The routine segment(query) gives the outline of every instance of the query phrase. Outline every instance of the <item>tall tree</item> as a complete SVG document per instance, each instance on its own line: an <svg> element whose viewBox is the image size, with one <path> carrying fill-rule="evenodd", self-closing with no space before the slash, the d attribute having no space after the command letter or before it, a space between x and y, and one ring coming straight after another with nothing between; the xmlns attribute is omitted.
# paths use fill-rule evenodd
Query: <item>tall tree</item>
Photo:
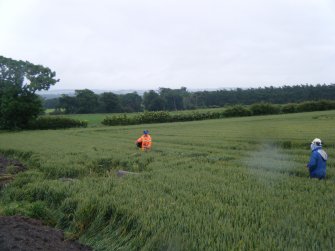
<svg viewBox="0 0 335 251"><path fill-rule="evenodd" d="M183 110L184 108L184 98L188 96L188 91L187 93L186 87L181 87L180 89L160 88L159 89L159 93L160 97L164 100L164 106L165 110L171 110L169 111L176 110Z"/></svg>
<svg viewBox="0 0 335 251"><path fill-rule="evenodd" d="M164 101L160 96L159 94L152 90L148 91L150 92L145 92L144 95L143 100L144 108L149 111L159 111L164 110Z"/></svg>
<svg viewBox="0 0 335 251"><path fill-rule="evenodd" d="M120 95L120 102L122 109L123 112L139 112L143 110L142 107L142 97L135 92L131 93L129 93L122 95Z"/></svg>
<svg viewBox="0 0 335 251"><path fill-rule="evenodd" d="M51 71L49 68L39 65L35 65L27 61L15 60L1 56L0 57L0 128L12 129L19 128L26 128L30 121L34 120L42 110L42 103L40 97L34 93L39 90L48 90L50 86L56 84L59 80L55 79L56 73Z"/></svg>
<svg viewBox="0 0 335 251"><path fill-rule="evenodd" d="M76 101L77 109L78 109L77 113L93 113L97 111L98 107L98 95L97 95L92 91L88 89L84 89L82 90L75 90Z"/></svg>
<svg viewBox="0 0 335 251"><path fill-rule="evenodd" d="M77 107L76 101L76 97L71 96L63 94L62 94L60 98L59 99L59 103L56 109L60 109L58 110L64 109L66 114L72 114L77 113L78 108Z"/></svg>
<svg viewBox="0 0 335 251"><path fill-rule="evenodd" d="M119 96L111 92L105 92L101 94L100 94L98 99L99 103L99 112L106 112L111 113L116 112L120 112L120 103Z"/></svg>

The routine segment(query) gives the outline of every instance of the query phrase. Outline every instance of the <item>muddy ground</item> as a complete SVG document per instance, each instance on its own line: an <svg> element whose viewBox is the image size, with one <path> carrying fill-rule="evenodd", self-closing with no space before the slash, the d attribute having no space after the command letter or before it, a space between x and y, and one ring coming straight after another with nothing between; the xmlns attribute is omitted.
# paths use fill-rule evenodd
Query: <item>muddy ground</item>
<svg viewBox="0 0 335 251"><path fill-rule="evenodd" d="M64 235L62 231L43 225L41 221L21 216L0 216L0 251L30 251L43 250L52 251L85 251L92 250L90 247L82 245L75 241L69 240L64 240ZM16 160L10 160L0 154L0 190L4 188L10 181L14 179L14 175L27 169L23 164Z"/></svg>

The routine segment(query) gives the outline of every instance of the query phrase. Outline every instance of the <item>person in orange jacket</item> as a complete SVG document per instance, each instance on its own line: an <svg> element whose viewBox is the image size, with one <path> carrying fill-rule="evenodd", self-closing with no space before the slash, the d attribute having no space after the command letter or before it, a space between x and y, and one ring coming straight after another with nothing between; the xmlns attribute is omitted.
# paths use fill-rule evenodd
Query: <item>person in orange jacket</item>
<svg viewBox="0 0 335 251"><path fill-rule="evenodd" d="M150 135L149 136L149 132L148 130L144 130L142 136L136 140L136 146L142 149L142 151L147 151L151 149L152 143L152 139Z"/></svg>

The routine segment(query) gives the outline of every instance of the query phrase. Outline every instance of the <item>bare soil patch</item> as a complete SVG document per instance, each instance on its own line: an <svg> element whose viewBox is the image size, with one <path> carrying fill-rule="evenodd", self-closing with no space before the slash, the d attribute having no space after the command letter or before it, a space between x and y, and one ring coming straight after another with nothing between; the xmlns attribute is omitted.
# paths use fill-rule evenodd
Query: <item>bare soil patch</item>
<svg viewBox="0 0 335 251"><path fill-rule="evenodd" d="M0 217L0 250L5 251L9 250L14 251L18 250L33 251L39 250L58 251L87 251L92 250L90 247L80 244L77 242L69 240L64 240L64 236L62 231L43 225L40 221L33 219L25 217L17 216L10 216L6 217Z"/></svg>
<svg viewBox="0 0 335 251"><path fill-rule="evenodd" d="M23 216L0 216L0 251L34 251L38 250L59 251L86 251L93 250L89 247L81 244L75 241L64 239L64 235L62 231L48 226L43 225L41 221ZM27 169L23 164L16 160L10 160L0 154L0 190L4 188L7 183L14 179L14 175Z"/></svg>

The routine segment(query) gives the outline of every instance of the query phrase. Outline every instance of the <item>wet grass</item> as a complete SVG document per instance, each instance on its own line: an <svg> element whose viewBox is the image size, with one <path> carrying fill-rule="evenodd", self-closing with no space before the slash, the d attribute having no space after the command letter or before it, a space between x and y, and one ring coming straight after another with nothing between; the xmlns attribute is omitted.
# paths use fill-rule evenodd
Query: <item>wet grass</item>
<svg viewBox="0 0 335 251"><path fill-rule="evenodd" d="M334 237L335 167L333 158L335 138L333 119L314 119L334 117L335 111L252 117L165 124L154 124L141 126L105 127L78 129L0 133L0 152L10 157L19 159L29 167L25 173L18 174L13 182L1 190L0 214L21 214L39 218L50 224L65 230L69 238L77 238L99 250L294 250L334 250ZM323 139L329 155L327 181L309 180L305 166L309 157L309 142L316 137ZM150 129L154 143L152 152L144 153L135 148L134 142L144 129ZM141 174L117 177L116 171L120 169Z"/></svg>

